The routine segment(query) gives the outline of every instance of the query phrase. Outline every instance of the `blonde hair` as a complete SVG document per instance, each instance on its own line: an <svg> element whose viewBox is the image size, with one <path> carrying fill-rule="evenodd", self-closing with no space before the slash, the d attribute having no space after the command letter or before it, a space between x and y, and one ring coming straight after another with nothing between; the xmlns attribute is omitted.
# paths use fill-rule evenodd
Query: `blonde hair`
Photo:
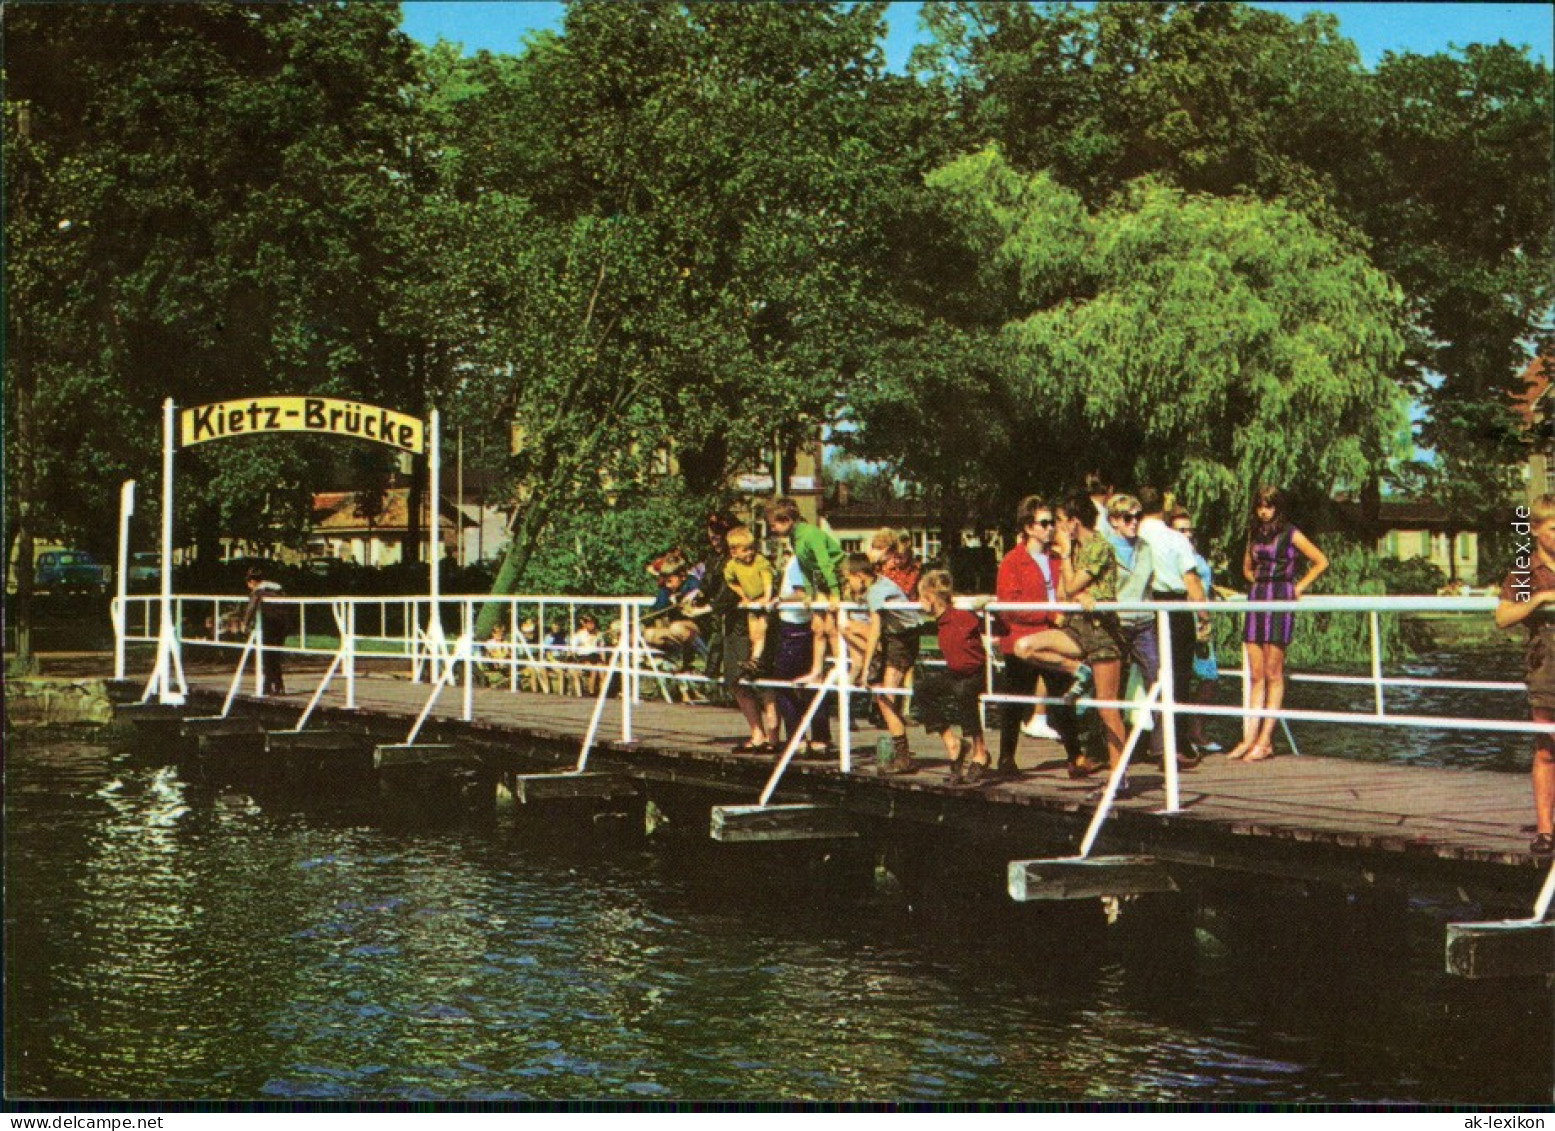
<svg viewBox="0 0 1555 1131"><path fill-rule="evenodd" d="M871 546L896 551L900 536L898 531L889 527L882 527L874 533L871 539Z"/></svg>
<svg viewBox="0 0 1555 1131"><path fill-rule="evenodd" d="M755 544L755 537L750 529L742 525L737 525L729 530L725 536L726 545L731 550Z"/></svg>
<svg viewBox="0 0 1555 1131"><path fill-rule="evenodd" d="M919 592L921 596L942 600L947 604L951 604L954 596L953 576L946 570L930 570L922 575L919 581Z"/></svg>
<svg viewBox="0 0 1555 1131"><path fill-rule="evenodd" d="M1117 517L1142 509L1140 502L1134 496L1126 494L1117 494L1108 499L1106 506L1106 511L1109 517Z"/></svg>
<svg viewBox="0 0 1555 1131"><path fill-rule="evenodd" d="M1532 522L1541 523L1555 518L1555 493L1546 493L1534 500L1530 507L1530 517Z"/></svg>

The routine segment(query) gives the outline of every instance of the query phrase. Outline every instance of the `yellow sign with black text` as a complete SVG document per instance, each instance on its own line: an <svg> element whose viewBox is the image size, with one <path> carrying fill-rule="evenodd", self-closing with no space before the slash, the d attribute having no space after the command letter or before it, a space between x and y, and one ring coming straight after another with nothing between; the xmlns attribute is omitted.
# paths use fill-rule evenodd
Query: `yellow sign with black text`
<svg viewBox="0 0 1555 1131"><path fill-rule="evenodd" d="M418 454L425 452L425 425L421 419L379 407L345 400L317 397L260 397L209 404L182 410L180 414L180 447L186 447L208 441L247 435L284 432L310 432L362 439Z"/></svg>

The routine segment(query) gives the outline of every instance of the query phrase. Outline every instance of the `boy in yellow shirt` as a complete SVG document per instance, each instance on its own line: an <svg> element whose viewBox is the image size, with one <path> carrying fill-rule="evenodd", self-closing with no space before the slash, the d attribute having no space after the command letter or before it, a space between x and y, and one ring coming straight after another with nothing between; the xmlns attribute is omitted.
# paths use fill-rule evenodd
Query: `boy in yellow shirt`
<svg viewBox="0 0 1555 1131"><path fill-rule="evenodd" d="M761 670L767 634L768 610L774 596L775 570L770 560L756 550L754 534L745 526L735 526L726 534L726 543L731 557L725 568L725 582L745 603L760 602L764 608L747 610L748 626L751 643L751 657L741 666L740 678L747 681L757 678Z"/></svg>

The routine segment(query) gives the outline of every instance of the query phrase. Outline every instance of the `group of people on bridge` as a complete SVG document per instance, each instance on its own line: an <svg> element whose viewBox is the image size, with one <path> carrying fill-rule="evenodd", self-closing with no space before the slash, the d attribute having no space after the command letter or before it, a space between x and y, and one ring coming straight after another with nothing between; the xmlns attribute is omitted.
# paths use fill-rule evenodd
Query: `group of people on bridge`
<svg viewBox="0 0 1555 1131"><path fill-rule="evenodd" d="M826 658L846 653L851 684L873 690L871 710L893 743L887 774L917 770L907 731L909 697L918 722L942 736L955 780L968 784L1019 776L1015 757L1022 733L1061 742L1069 774L1081 779L1118 762L1125 742L1122 702L1132 673L1148 691L1169 671L1173 697L1179 704L1212 698L1218 673L1207 612L1172 611L1170 655L1162 657L1154 612L1099 609L1099 602L1207 601L1214 592L1211 568L1193 544L1193 518L1181 508L1167 513L1161 491L1151 487L1120 494L1093 475L1083 489L1054 504L1034 495L1021 500L1015 512L1016 543L1000 563L989 635L979 611L956 607L954 581L946 570L924 570L906 534L879 530L864 553L848 554L830 531L804 520L792 498L772 499L764 514L771 539L782 548L776 565L757 550L755 534L724 511L707 517L707 554L696 564L676 549L649 565L660 586L644 624L644 643L677 658L685 671L703 654L706 675L726 688L750 729L741 751L774 752L785 735L790 739L827 673ZM1304 593L1329 564L1323 552L1290 522L1283 492L1267 486L1255 494L1242 570L1254 599L1290 600ZM1284 655L1295 628L1291 612L1249 614L1244 625L1252 707L1277 710L1284 699ZM1274 717L1250 717L1228 759L1259 763L1274 755ZM998 657L998 736L995 758L984 739L980 698L986 686L991 642ZM1205 740L1202 717L1193 717L1176 737L1179 767L1190 768L1221 748ZM814 712L801 755L832 757L829 714ZM935 631L942 663L915 680L920 637ZM1104 760L1093 755L1082 724L1086 701L1096 701ZM1153 726L1150 739L1155 758L1164 756L1164 727ZM1002 606L1079 603L1079 612Z"/></svg>

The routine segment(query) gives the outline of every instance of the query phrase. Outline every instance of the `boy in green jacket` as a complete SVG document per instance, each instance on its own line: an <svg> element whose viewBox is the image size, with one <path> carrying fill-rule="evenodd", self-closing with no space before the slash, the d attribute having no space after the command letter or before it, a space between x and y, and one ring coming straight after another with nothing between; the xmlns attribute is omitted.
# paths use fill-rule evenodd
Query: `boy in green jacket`
<svg viewBox="0 0 1555 1131"><path fill-rule="evenodd" d="M840 644L837 638L837 612L843 587L839 571L846 554L837 539L827 531L814 524L802 520L797 503L791 497L778 497L767 506L766 519L769 530L773 535L789 538L805 579L806 591L812 602L821 597L826 599L826 607L813 611L811 624L815 640L812 670L794 682L815 683L824 679L824 664L828 645L839 654Z"/></svg>

